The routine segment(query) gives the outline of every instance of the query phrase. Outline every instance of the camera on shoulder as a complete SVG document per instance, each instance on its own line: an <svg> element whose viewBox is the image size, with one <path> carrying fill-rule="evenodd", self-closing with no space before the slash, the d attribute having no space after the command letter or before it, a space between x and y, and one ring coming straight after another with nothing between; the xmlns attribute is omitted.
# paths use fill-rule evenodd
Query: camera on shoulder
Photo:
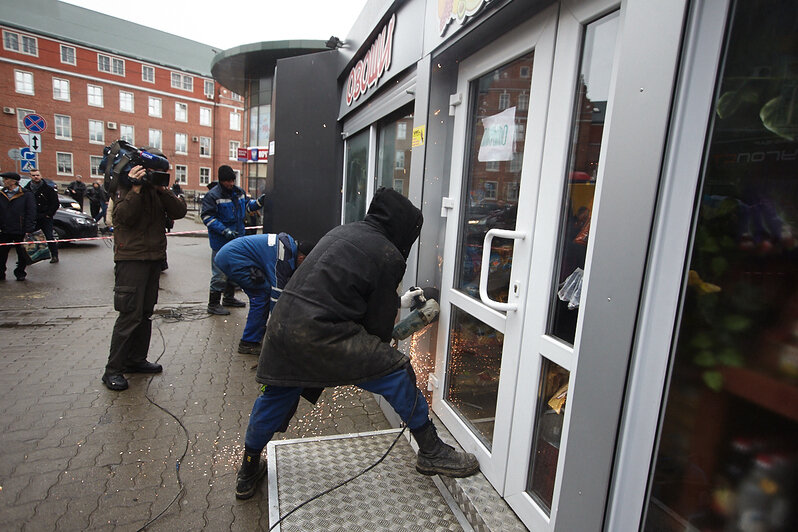
<svg viewBox="0 0 798 532"><path fill-rule="evenodd" d="M120 139L105 147L103 151L103 157L99 167L100 171L104 172L105 177L104 188L113 194L119 186L126 189L134 185L148 183L154 186L168 186L170 178L168 171L171 164L160 150L149 148L138 148L127 142ZM142 166L145 170L145 175L140 178L130 178L129 171L136 166Z"/></svg>

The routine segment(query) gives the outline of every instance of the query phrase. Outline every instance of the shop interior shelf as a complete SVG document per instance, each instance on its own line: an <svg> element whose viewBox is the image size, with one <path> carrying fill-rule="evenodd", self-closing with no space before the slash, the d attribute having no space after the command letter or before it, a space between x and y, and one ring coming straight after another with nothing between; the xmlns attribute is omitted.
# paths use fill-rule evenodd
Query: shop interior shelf
<svg viewBox="0 0 798 532"><path fill-rule="evenodd" d="M724 388L727 392L747 400L771 411L798 422L798 388L795 384L749 368L727 367L723 369Z"/></svg>

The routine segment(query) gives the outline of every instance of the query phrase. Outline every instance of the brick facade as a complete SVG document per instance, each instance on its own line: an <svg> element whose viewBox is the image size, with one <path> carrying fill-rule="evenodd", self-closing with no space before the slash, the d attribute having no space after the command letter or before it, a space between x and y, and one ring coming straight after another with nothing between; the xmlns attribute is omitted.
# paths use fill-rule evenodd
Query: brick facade
<svg viewBox="0 0 798 532"><path fill-rule="evenodd" d="M42 151L38 156L38 165L44 177L66 184L80 174L86 183L102 179L92 168L92 157L101 157L103 147L133 130L133 144L140 147L150 145L150 130L161 131L161 148L172 164L172 182L176 177L176 167L185 168L186 178L182 189L204 191L201 173L214 181L218 165L227 164L241 172L244 165L229 157L231 140L244 147L245 125L243 99L217 84L210 75L202 76L194 73L35 34L1 25L3 41L0 47L0 89L3 111L0 115L0 167L4 171L16 170L19 165L9 157L8 150L25 146L18 134L24 109L44 116L48 127L42 134ZM102 105L89 105L89 90L102 92ZM57 114L60 123L70 122L72 132L56 131ZM132 111L122 110L121 102L132 94ZM177 119L177 105L186 109L186 121ZM155 104L160 99L160 116L150 110L151 98ZM185 136L185 150L179 150L177 134ZM238 129L231 128L231 114L238 114ZM210 140L210 155L201 154L201 146L208 144ZM65 88L60 100L55 87ZM72 169L63 166L69 159L71 153ZM110 72L101 71L100 64L109 66ZM211 118L201 124L201 113ZM60 172L57 154L62 154ZM32 95L28 84L32 76ZM35 50L30 46L35 38Z"/></svg>

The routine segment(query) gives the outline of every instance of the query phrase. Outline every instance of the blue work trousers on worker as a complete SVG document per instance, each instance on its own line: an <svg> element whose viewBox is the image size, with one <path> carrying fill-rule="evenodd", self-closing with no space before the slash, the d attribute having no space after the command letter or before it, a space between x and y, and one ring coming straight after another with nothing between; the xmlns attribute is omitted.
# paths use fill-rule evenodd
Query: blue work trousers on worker
<svg viewBox="0 0 798 532"><path fill-rule="evenodd" d="M246 451L260 453L295 407L303 388L299 387L286 387L265 385L261 388L263 392L254 402L245 438ZM402 368L383 377L374 380L355 384L360 388L380 395L385 398L411 430L419 428L429 421L429 409L425 398L416 385L415 377L412 369Z"/></svg>
<svg viewBox="0 0 798 532"><path fill-rule="evenodd" d="M263 339L270 310L270 290L251 288L242 283L241 284L242 289L249 298L249 310L245 327L241 339L246 342L261 343Z"/></svg>

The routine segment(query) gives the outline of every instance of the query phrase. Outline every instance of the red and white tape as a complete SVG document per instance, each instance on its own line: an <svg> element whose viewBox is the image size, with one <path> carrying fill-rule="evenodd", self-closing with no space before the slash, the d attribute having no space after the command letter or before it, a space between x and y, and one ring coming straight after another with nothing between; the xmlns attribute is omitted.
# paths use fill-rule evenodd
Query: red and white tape
<svg viewBox="0 0 798 532"><path fill-rule="evenodd" d="M0 243L0 246L10 246L28 244L51 243L61 243L82 242L113 239L113 234L105 236L92 237L69 239L47 240L24 241L14 242ZM206 230L186 231L165 233L166 236L180 236L198 234L208 234L207 228ZM248 226L244 229L260 229L264 226Z"/></svg>

